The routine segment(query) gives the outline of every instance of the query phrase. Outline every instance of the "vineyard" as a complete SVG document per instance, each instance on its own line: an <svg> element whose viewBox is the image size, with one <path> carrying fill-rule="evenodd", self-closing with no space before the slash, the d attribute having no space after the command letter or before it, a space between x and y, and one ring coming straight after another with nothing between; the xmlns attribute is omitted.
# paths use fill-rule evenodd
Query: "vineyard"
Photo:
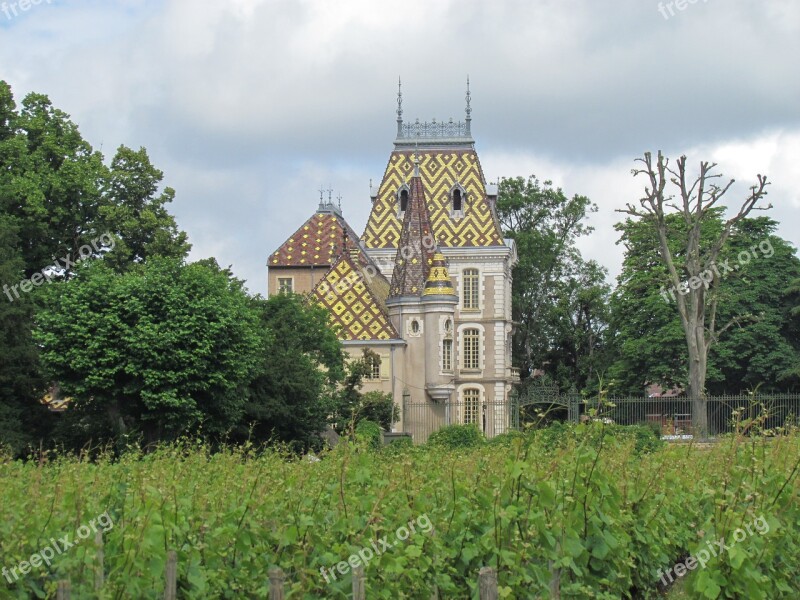
<svg viewBox="0 0 800 600"><path fill-rule="evenodd" d="M53 597L57 581L68 579L77 598L161 598L168 551L178 552L178 598L267 598L270 568L279 567L285 572L287 598L350 598L352 582L349 560L358 555L367 575L367 598L477 598L477 572L486 565L497 570L500 598L653 598L667 593L671 578L683 578L691 598L794 598L800 585L796 564L800 558L800 505L796 475L800 461L800 435L767 438L731 437L711 447L660 444L643 436L622 435L621 428L594 423L502 438L456 449L434 441L425 447L390 446L379 450L363 440L340 446L316 459L246 446L214 453L201 443L173 445L148 454L132 451L119 458L44 458L0 462L0 552L4 568L1 598ZM103 536L102 586L97 586L96 532ZM31 556L55 555L44 562ZM59 542L68 534L71 547Z"/></svg>

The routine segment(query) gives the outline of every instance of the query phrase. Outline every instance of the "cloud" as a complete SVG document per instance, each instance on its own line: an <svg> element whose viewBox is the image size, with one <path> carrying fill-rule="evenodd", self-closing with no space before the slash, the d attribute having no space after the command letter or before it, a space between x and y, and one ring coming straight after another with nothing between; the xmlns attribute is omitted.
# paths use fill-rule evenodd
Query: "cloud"
<svg viewBox="0 0 800 600"><path fill-rule="evenodd" d="M405 119L463 118L465 78L472 77L473 130L488 178L535 174L556 181L568 192L589 195L602 209L592 217L597 232L581 244L585 252L617 272L621 255L614 239L615 209L638 196L641 187L630 175L633 159L648 149L717 160L722 171L747 185L762 168L775 182L769 193L784 235L794 241L800 177L796 163L800 125L800 79L793 76L800 51L800 10L794 0L710 0L693 4L665 20L656 1L633 0L605 4L586 0L468 0L406 1L238 0L199 3L186 0L56 1L39 5L12 21L0 13L0 68L19 98L30 90L46 93L78 122L85 137L108 155L120 144L145 147L178 195L172 209L194 244L193 256L215 255L258 291L265 292L265 258L316 209L320 184L342 194L345 213L356 231L363 228L369 208L368 183L381 178L394 138L396 79L403 76Z"/></svg>

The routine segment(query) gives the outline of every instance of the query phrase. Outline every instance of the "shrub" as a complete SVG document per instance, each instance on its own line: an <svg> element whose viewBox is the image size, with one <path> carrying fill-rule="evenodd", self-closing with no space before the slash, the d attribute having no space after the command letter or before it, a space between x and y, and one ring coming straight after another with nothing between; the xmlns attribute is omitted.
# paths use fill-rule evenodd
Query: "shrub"
<svg viewBox="0 0 800 600"><path fill-rule="evenodd" d="M377 423L367 420L363 420L358 422L355 429L355 434L356 440L366 442L367 446L376 450L382 448L382 429Z"/></svg>
<svg viewBox="0 0 800 600"><path fill-rule="evenodd" d="M484 444L486 440L481 431L473 424L467 425L451 425L442 428L430 435L428 439L428 444L432 446L438 446L450 449L467 448L475 447Z"/></svg>

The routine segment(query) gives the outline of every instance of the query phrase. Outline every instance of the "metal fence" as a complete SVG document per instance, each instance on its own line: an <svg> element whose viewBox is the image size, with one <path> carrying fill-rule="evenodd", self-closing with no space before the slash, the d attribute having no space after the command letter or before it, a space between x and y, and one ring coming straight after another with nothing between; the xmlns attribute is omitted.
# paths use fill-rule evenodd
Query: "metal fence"
<svg viewBox="0 0 800 600"><path fill-rule="evenodd" d="M800 424L800 394L708 396L702 405L687 397L631 397L583 398L576 393L563 394L552 388L531 388L523 390L515 390L506 401L470 402L405 402L403 408L403 430L411 434L415 443L424 443L432 433L447 425L473 423L489 438L512 430L543 426L552 421L577 421L593 419L624 425L648 424L659 430L665 439L684 439L692 437L712 437L734 431L737 426L746 428L748 420L757 420L761 429L772 429L789 424ZM706 410L706 432L698 432L696 425L702 419L694 419L696 410Z"/></svg>

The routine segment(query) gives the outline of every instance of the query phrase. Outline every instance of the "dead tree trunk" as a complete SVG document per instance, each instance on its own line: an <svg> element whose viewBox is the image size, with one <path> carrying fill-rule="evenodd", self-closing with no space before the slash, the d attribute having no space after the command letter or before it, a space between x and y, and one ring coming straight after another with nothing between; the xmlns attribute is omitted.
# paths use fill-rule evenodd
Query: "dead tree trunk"
<svg viewBox="0 0 800 600"><path fill-rule="evenodd" d="M686 339L689 358L688 373L688 394L693 400L692 420L695 433L701 437L706 437L708 433L705 387L709 349L724 331L744 318L742 314L718 329L716 321L718 296L716 292L720 275L717 269L716 261L734 226L753 210L769 209L755 206L766 194L767 176L757 175L758 183L750 188L750 193L736 214L725 222L722 232L713 240L701 240L701 227L704 221L713 215L712 210L733 184L731 179L723 188L714 182L722 175L712 173L717 163L701 162L699 174L692 180L686 176L686 156L678 158L675 169L669 167L669 162L660 151L655 165L649 152L637 160L645 167L633 170L634 176L645 175L649 180L644 197L639 200L640 208L630 204L618 211L640 218L653 226L657 235L661 257L667 269L672 287L679 291L675 299ZM666 208L671 208L682 217L685 224L685 239L680 239L683 264L677 264L669 245L670 238L666 218ZM677 189L675 197L664 192L668 181Z"/></svg>

